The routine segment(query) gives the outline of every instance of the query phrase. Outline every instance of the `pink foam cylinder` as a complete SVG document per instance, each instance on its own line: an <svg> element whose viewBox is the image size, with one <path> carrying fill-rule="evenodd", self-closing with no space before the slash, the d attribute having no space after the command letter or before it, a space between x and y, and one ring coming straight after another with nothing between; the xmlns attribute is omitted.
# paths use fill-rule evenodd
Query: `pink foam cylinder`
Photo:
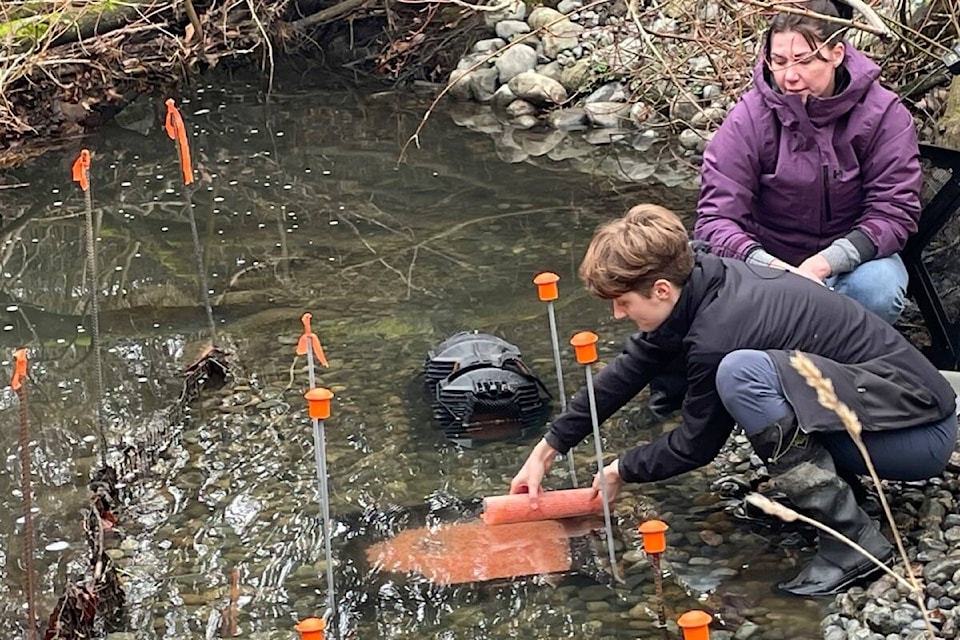
<svg viewBox="0 0 960 640"><path fill-rule="evenodd" d="M500 495L484 498L482 519L485 524L491 525L559 519L590 515L602 512L602 503L600 495L592 496L593 492L590 488L543 491L539 496L537 509L532 508L529 494Z"/></svg>

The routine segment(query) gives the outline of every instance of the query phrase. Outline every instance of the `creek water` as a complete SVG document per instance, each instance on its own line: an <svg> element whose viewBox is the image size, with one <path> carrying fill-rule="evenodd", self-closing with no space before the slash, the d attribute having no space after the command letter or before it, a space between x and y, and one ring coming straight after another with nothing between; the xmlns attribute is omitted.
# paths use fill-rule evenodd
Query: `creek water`
<svg viewBox="0 0 960 640"><path fill-rule="evenodd" d="M443 587L412 576L385 574L366 564L364 549L407 528L474 517L481 497L503 493L535 440L463 448L447 442L432 420L420 373L427 351L457 330L475 329L511 340L552 391L556 388L546 312L530 280L541 270L561 275L557 312L568 394L585 380L565 340L583 328L599 333L601 360L613 357L631 327L611 320L609 306L584 294L575 271L594 226L643 201L662 203L689 217L695 205L695 173L670 146L605 145L573 162L534 152L505 157L504 148L532 150L547 134L464 128L463 108L436 108L403 164L397 156L430 104L426 96L352 88L287 70L268 101L261 88L222 75L181 100L203 182L192 195L220 343L231 352L236 379L221 391L203 395L173 443L138 485L119 520L114 550L128 596L127 619L110 637L179 640L217 637L233 570L239 575L238 630L242 638L293 638L296 620L323 612L327 592L311 429L302 395L308 384L303 359L294 357L302 312L310 311L330 362L317 379L336 394L326 429L338 617L336 638L660 638L650 569L632 532L645 517L657 516L669 523L665 609L669 620L694 607L716 613L715 637L796 638L816 636L823 603L778 597L771 584L789 574L796 555L780 546L780 534L733 520L711 485L723 472L714 466L654 485L629 487L614 509L623 585L611 584L601 562L576 561L572 574ZM92 356L82 197L68 171L81 145L91 149L105 388L102 410L108 442L156 420L180 393L182 371L211 340L199 290L199 274L173 146L160 129L160 96L132 106L115 125L6 172L4 183L28 185L1 191L5 226L2 249L2 344L7 353L23 345L30 350L29 406L37 532L38 612L46 620L68 580L78 579L88 562L80 516L90 472L98 466L95 360ZM20 638L25 613L17 397L8 389L0 395L5 427L0 433L5 462L0 473L0 634ZM604 426L603 448L611 455L676 425L649 425L641 397ZM635 164L670 167L671 180L622 181L608 168ZM575 458L581 487L595 468L590 439L577 448ZM560 462L547 483L557 489L569 484ZM745 463L743 452L724 453L727 468Z"/></svg>

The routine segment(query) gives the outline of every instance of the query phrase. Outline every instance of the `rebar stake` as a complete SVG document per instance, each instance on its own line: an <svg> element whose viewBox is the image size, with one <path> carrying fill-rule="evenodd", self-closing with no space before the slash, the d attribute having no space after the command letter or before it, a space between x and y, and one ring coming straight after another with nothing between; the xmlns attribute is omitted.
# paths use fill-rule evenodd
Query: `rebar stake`
<svg viewBox="0 0 960 640"><path fill-rule="evenodd" d="M26 576L26 593L28 609L27 613L26 640L36 640L36 610L35 601L36 583L34 561L34 535L32 515L32 493L30 443L25 383L27 371L27 357L25 349L18 349L14 355L14 371L10 385L19 398L19 446L20 452L22 501L24 512L24 536L23 543L24 565Z"/></svg>
<svg viewBox="0 0 960 640"><path fill-rule="evenodd" d="M654 573L655 596L657 604L657 611L658 625L661 629L664 640L668 640L668 635L663 594L663 578L661 564L661 554L666 548L665 532L669 529L667 524L659 520L649 520L644 522L637 528L642 536L644 550L650 560Z"/></svg>
<svg viewBox="0 0 960 640"><path fill-rule="evenodd" d="M107 442L104 425L103 399L105 391L100 330L99 287L95 228L93 220L93 206L90 175L91 153L83 148L72 166L72 180L78 183L84 195L85 216L86 253L91 285L91 328L97 386L96 392L95 421L99 439L101 468L107 469Z"/></svg>

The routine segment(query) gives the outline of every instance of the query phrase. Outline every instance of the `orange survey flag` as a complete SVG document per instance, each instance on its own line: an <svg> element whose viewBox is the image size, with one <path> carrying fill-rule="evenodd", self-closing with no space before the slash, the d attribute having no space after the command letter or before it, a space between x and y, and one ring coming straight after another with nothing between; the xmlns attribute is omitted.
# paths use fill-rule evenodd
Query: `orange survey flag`
<svg viewBox="0 0 960 640"><path fill-rule="evenodd" d="M194 183L190 153L185 127L180 113L175 104L172 98L166 100L167 109L165 123L165 128L168 136L177 142L184 185L188 185Z"/></svg>
<svg viewBox="0 0 960 640"><path fill-rule="evenodd" d="M26 349L19 349L15 351L14 356L15 363L14 370L10 385L13 390L18 391L22 386L22 381L26 378L27 372L27 360Z"/></svg>
<svg viewBox="0 0 960 640"><path fill-rule="evenodd" d="M304 327L304 332L299 339L296 351L297 355L306 355L311 346L321 365L325 367L329 367L328 363L321 344L317 335L312 332L311 325L312 314L308 313L304 313L301 319Z"/></svg>
<svg viewBox="0 0 960 640"><path fill-rule="evenodd" d="M83 191L87 191L89 187L90 152L86 149L82 149L78 157L72 165L72 180L79 183L80 187Z"/></svg>

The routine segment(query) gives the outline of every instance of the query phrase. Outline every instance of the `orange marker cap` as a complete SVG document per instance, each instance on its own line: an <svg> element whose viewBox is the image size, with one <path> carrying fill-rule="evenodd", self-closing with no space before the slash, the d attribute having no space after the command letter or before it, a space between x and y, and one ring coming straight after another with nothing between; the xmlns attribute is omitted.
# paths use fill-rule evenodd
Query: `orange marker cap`
<svg viewBox="0 0 960 640"><path fill-rule="evenodd" d="M26 349L17 349L14 354L14 362L15 360L14 370L10 385L13 390L19 390L22 386L22 381L26 378L27 372L27 354Z"/></svg>
<svg viewBox="0 0 960 640"><path fill-rule="evenodd" d="M320 419L325 419L331 416L330 400L335 396L329 389L321 387L317 387L306 392L304 395L308 402L309 414L311 418Z"/></svg>
<svg viewBox="0 0 960 640"><path fill-rule="evenodd" d="M314 354L318 359L321 365L325 367L329 367L329 365L318 337L311 331L311 323L312 315L308 312L301 317L302 325L303 323L304 331L298 342L296 351L297 355L306 355L312 345Z"/></svg>
<svg viewBox="0 0 960 640"><path fill-rule="evenodd" d="M537 286L539 299L544 302L549 301L556 300L559 296L557 283L560 279L557 274L550 272L542 272L535 277L533 281Z"/></svg>
<svg viewBox="0 0 960 640"><path fill-rule="evenodd" d="M570 343L575 349L576 358L578 363L586 365L597 361L598 357L596 344L598 340L598 336L594 333L589 331L584 331L576 333L571 339Z"/></svg>
<svg viewBox="0 0 960 640"><path fill-rule="evenodd" d="M323 640L326 623L320 618L311 617L301 621L294 627L300 635L300 640Z"/></svg>
<svg viewBox="0 0 960 640"><path fill-rule="evenodd" d="M72 165L72 180L78 182L82 191L87 191L89 188L90 151L86 149L82 149L78 157Z"/></svg>
<svg viewBox="0 0 960 640"><path fill-rule="evenodd" d="M665 532L669 529L668 525L662 521L654 519L645 521L638 527L638 531L642 534L643 540L644 551L649 554L656 553L662 553L666 548Z"/></svg>
<svg viewBox="0 0 960 640"><path fill-rule="evenodd" d="M194 182L190 152L189 145L184 124L180 113L175 104L174 100L171 98L165 101L167 108L165 123L165 129L168 136L177 142L184 185L188 185Z"/></svg>
<svg viewBox="0 0 960 640"><path fill-rule="evenodd" d="M677 621L682 630L684 640L709 640L710 635L709 630L709 625L713 619L711 615L701 610L691 610L681 615Z"/></svg>

